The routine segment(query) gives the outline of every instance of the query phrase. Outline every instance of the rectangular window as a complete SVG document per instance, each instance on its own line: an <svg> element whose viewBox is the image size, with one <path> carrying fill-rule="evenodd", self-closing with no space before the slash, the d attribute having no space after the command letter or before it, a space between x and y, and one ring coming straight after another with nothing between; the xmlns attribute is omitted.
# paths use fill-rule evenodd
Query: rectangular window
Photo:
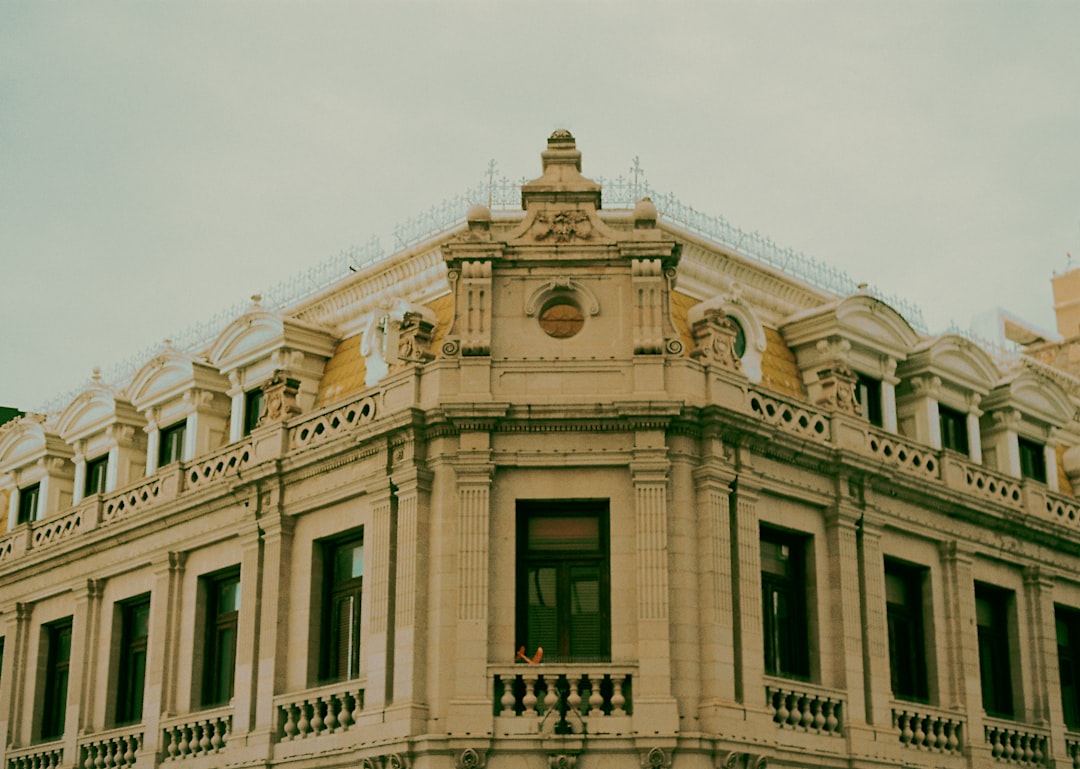
<svg viewBox="0 0 1080 769"><path fill-rule="evenodd" d="M202 657L203 670L202 706L207 707L227 704L234 694L234 687L237 635L240 600L240 574L236 570L205 578L206 600L206 616L205 643Z"/></svg>
<svg viewBox="0 0 1080 769"><path fill-rule="evenodd" d="M40 484L34 484L25 488L19 489L19 504L17 524L21 524L31 522L37 518L37 511L39 503L40 491Z"/></svg>
<svg viewBox="0 0 1080 769"><path fill-rule="evenodd" d="M1037 442L1020 436L1018 440L1021 476L1045 483L1047 478L1044 446Z"/></svg>
<svg viewBox="0 0 1080 769"><path fill-rule="evenodd" d="M85 494L87 496L100 493L104 493L106 489L106 481L108 465L108 454L86 462L86 471Z"/></svg>
<svg viewBox="0 0 1080 769"><path fill-rule="evenodd" d="M886 606L892 691L895 698L925 702L928 698L928 683L926 661L926 646L923 620L924 614L922 593L926 570L922 568L885 560Z"/></svg>
<svg viewBox="0 0 1080 769"><path fill-rule="evenodd" d="M243 435L248 435L257 427L264 410L264 394L261 387L246 392L244 406L244 430Z"/></svg>
<svg viewBox="0 0 1080 769"><path fill-rule="evenodd" d="M117 724L135 723L141 721L142 715L148 645L150 606L150 595L145 594L120 605L121 619L121 634L115 719Z"/></svg>
<svg viewBox="0 0 1080 769"><path fill-rule="evenodd" d="M544 662L591 662L610 661L610 596L608 542L608 503L604 501L519 501L517 505L518 522L517 615L517 648L525 647L527 656L534 657L541 648Z"/></svg>
<svg viewBox="0 0 1080 769"><path fill-rule="evenodd" d="M856 393L862 416L872 424L878 427L884 427L883 417L881 381L860 373L857 374Z"/></svg>
<svg viewBox="0 0 1080 769"><path fill-rule="evenodd" d="M952 450L966 455L969 454L969 447L967 425L967 416L959 411L939 404L939 420L942 448Z"/></svg>
<svg viewBox="0 0 1080 769"><path fill-rule="evenodd" d="M360 660L360 629L364 560L363 536L324 543L323 556L324 580L323 602L322 645L320 652L320 678L324 681L351 679L359 676Z"/></svg>
<svg viewBox="0 0 1080 769"><path fill-rule="evenodd" d="M60 738L64 734L71 647L72 621L70 617L44 626L43 639L46 647L44 651L46 666L44 674L43 705L40 737L44 741Z"/></svg>
<svg viewBox="0 0 1080 769"><path fill-rule="evenodd" d="M183 459L183 449L186 427L186 420L177 423L161 430L159 437L158 466L162 467Z"/></svg>
<svg viewBox="0 0 1080 769"><path fill-rule="evenodd" d="M1013 704L1008 623L1008 611L1011 595L1008 591L976 582L975 598L981 685L984 711L991 716L1011 718L1014 712Z"/></svg>
<svg viewBox="0 0 1080 769"><path fill-rule="evenodd" d="M807 537L769 528L762 526L760 537L763 601L763 617L765 668L767 674L788 677L808 678L810 673L806 559Z"/></svg>
<svg viewBox="0 0 1080 769"><path fill-rule="evenodd" d="M1080 611L1058 606L1055 612L1060 678L1064 719L1068 728L1073 731L1080 731Z"/></svg>

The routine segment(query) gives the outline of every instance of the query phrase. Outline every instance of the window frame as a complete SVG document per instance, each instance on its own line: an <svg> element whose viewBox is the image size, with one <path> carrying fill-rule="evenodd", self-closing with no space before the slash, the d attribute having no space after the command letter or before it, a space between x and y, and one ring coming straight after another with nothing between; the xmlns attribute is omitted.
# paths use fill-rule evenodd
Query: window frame
<svg viewBox="0 0 1080 769"><path fill-rule="evenodd" d="M792 564L792 573L785 576L766 571L763 561L761 565L762 601L762 632L765 673L771 676L809 681L811 676L811 653L808 555L812 540L811 535L762 524L759 530L759 548L763 549L766 543L790 549L788 559ZM791 598L786 618L779 617L780 609L777 600L782 594ZM793 643L791 639L801 639L803 643Z"/></svg>
<svg viewBox="0 0 1080 769"><path fill-rule="evenodd" d="M16 525L32 522L37 519L37 512L40 502L41 482L36 482L18 490L19 498L19 505L17 513Z"/></svg>
<svg viewBox="0 0 1080 769"><path fill-rule="evenodd" d="M186 429L187 423L184 419L159 430L159 435L157 465L159 469L175 462L182 461L184 457L184 443L186 436Z"/></svg>
<svg viewBox="0 0 1080 769"><path fill-rule="evenodd" d="M553 499L549 500L516 500L517 528L517 556L515 604L515 649L525 646L529 656L535 655L538 646L544 646L543 661L548 662L575 663L602 663L611 661L610 505L608 499ZM594 518L597 523L597 546L589 549L553 548L538 549L530 548L529 531L531 521L543 519L575 519ZM595 650L590 654L574 650L573 623L573 607L574 569L595 569L597 594ZM550 568L553 563L556 573L555 600L556 626L554 630L554 647L537 642L538 629L530 622L529 575L538 568Z"/></svg>
<svg viewBox="0 0 1080 769"><path fill-rule="evenodd" d="M363 613L364 532L362 528L319 542L322 561L322 587L320 600L321 620L319 627L319 649L318 682L324 683L360 678L361 664L361 625ZM361 550L361 570L359 575L342 580L337 577L337 556L347 551L352 551L358 546ZM338 613L338 601L344 599L350 599L350 615L348 619L349 639L344 675L341 671L342 660L340 642L341 617Z"/></svg>
<svg viewBox="0 0 1080 769"><path fill-rule="evenodd" d="M938 403L939 430L942 448L948 450L955 451L966 456L970 456L970 444L967 426L967 414L957 409Z"/></svg>
<svg viewBox="0 0 1080 769"><path fill-rule="evenodd" d="M885 412L883 398L883 380L855 371L856 377L855 392L860 411L860 415L874 426L883 429L885 422Z"/></svg>
<svg viewBox="0 0 1080 769"><path fill-rule="evenodd" d="M43 653L45 661L42 684L42 706L39 733L40 740L44 742L58 740L64 736L66 725L67 698L70 681L71 646L73 626L73 617L69 616L43 625L42 630Z"/></svg>
<svg viewBox="0 0 1080 769"><path fill-rule="evenodd" d="M889 650L891 691L895 699L925 703L929 703L930 693L927 657L926 608L924 593L929 571L926 567L886 558L884 570L886 589L886 616ZM890 577L901 581L905 594L903 603L891 602L888 596L888 586Z"/></svg>
<svg viewBox="0 0 1080 769"><path fill-rule="evenodd" d="M1011 635L1011 614L1014 595L1012 591L977 581L974 588L975 596L975 612L982 706L987 715L995 718L1014 719L1017 711L1016 690L1012 677L1012 662L1014 658ZM990 625L985 624L980 617L979 602L986 604L992 615Z"/></svg>
<svg viewBox="0 0 1080 769"><path fill-rule="evenodd" d="M106 492L108 475L109 452L85 461L85 467L84 496L88 497L94 494L101 494Z"/></svg>
<svg viewBox="0 0 1080 769"><path fill-rule="evenodd" d="M265 394L261 386L244 391L243 427L242 437L249 435L256 429L265 409Z"/></svg>
<svg viewBox="0 0 1080 769"><path fill-rule="evenodd" d="M1029 479L1045 484L1047 480L1047 467L1045 453L1045 444L1021 435L1017 436L1018 444L1018 454L1020 474L1022 478Z"/></svg>
<svg viewBox="0 0 1080 769"><path fill-rule="evenodd" d="M1055 604L1055 623L1059 665L1059 676L1062 699L1062 709L1066 727L1073 732L1080 731L1080 609ZM1064 628L1066 637L1063 644L1062 632Z"/></svg>
<svg viewBox="0 0 1080 769"><path fill-rule="evenodd" d="M241 573L238 566L201 577L204 594L204 621L201 686L199 705L204 708L226 705L235 695L235 681L237 642L241 596ZM235 585L235 607L226 611L221 611L222 588L227 585ZM228 672L224 670L222 663L227 660ZM231 631L231 641L227 640L229 631Z"/></svg>
<svg viewBox="0 0 1080 769"><path fill-rule="evenodd" d="M146 675L149 647L151 594L145 593L116 604L119 613L120 639L116 661L117 666L115 679L116 693L114 715L114 725L127 725L141 722L143 715ZM135 612L146 610L146 635L135 636Z"/></svg>

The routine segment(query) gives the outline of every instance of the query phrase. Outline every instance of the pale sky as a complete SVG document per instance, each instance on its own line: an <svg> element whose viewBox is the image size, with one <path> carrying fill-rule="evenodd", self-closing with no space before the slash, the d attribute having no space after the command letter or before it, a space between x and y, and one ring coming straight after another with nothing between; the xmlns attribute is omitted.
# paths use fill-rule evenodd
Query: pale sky
<svg viewBox="0 0 1080 769"><path fill-rule="evenodd" d="M575 134L587 177L625 176L636 156L652 186L745 229L755 230L919 305L932 332L999 305L1038 326L1054 329L1050 281L1071 252L1080 258L1080 4L1069 2L557 2L0 2L0 350L0 404L32 409L161 340L374 235L391 253L393 226L483 181L489 159L509 178L537 177L547 135L561 126Z"/></svg>

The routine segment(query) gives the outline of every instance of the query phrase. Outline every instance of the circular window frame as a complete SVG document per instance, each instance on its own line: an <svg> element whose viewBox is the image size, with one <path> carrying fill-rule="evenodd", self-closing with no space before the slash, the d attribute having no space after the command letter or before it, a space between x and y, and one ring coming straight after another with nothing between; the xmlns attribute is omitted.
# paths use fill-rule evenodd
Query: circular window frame
<svg viewBox="0 0 1080 769"><path fill-rule="evenodd" d="M544 301L536 315L539 326L549 337L560 340L573 338L581 332L585 324L585 314L580 304L572 294L564 292L559 292L549 297ZM571 317L548 318L547 314L556 307L572 308L573 313Z"/></svg>

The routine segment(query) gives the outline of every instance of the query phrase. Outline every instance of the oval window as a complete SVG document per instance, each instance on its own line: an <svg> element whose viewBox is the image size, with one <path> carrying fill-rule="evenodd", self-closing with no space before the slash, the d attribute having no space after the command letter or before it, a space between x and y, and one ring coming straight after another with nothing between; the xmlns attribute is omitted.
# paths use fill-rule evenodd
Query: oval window
<svg viewBox="0 0 1080 769"><path fill-rule="evenodd" d="M539 315L539 323L541 327L549 336L559 339L572 337L580 331L584 323L584 316L580 308L571 299L564 297L558 297L549 301L543 308Z"/></svg>

